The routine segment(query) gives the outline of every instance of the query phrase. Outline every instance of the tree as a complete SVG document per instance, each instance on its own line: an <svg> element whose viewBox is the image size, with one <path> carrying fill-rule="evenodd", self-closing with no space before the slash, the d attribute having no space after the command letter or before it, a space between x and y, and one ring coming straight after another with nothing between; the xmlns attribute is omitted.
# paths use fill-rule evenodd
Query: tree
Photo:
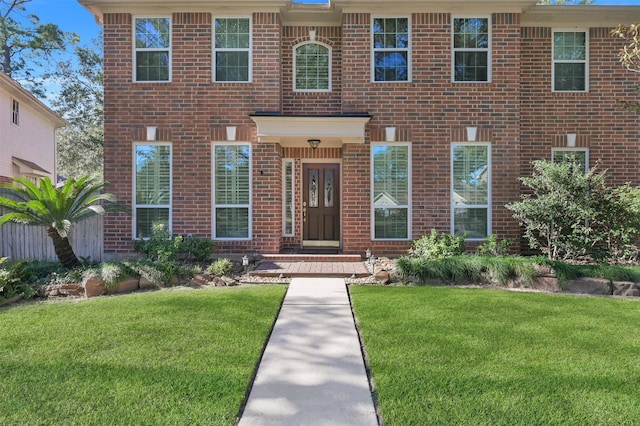
<svg viewBox="0 0 640 426"><path fill-rule="evenodd" d="M4 189L6 196L0 196L0 207L5 208L8 212L0 217L0 226L9 222L46 227L48 236L52 239L56 255L64 267L70 269L82 265L73 250L68 237L73 224L97 214L101 215L108 211L123 210L121 206L115 205L115 195L102 192L107 184L86 176L78 179L68 179L63 186L56 188L48 177L41 179L38 186L27 179L21 178L14 178L14 184L1 184L0 188ZM109 204L101 204L104 200Z"/></svg>
<svg viewBox="0 0 640 426"><path fill-rule="evenodd" d="M640 73L640 24L635 23L627 26L623 25L620 25L612 31L612 36L617 37L623 40L625 44L619 53L620 62L630 71ZM634 111L640 113L640 102L636 101L619 101L619 104L624 108L630 111ZM637 91L640 93L640 86Z"/></svg>
<svg viewBox="0 0 640 426"><path fill-rule="evenodd" d="M26 4L33 0L0 0L0 69L14 79L22 81L28 89L38 96L44 97L41 74L46 70L55 54L64 51L70 44L74 44L79 39L76 34L63 31L54 23L41 23L37 15L28 13L22 21L19 16L26 13Z"/></svg>
<svg viewBox="0 0 640 426"><path fill-rule="evenodd" d="M70 59L59 63L56 73L56 81L61 89L51 101L52 108L67 120L69 124L57 133L58 174L68 178L73 177L77 178L84 175L93 175L98 178L102 179L103 161L103 143L104 139L103 126L103 71L102 48L101 40L93 40L93 47L74 46L75 60Z"/></svg>

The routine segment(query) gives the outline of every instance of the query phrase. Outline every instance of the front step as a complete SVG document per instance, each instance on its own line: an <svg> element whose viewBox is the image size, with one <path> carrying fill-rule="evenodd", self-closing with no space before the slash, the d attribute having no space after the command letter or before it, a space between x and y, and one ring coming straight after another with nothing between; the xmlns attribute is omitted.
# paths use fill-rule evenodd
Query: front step
<svg viewBox="0 0 640 426"><path fill-rule="evenodd" d="M319 255L297 254L278 254L274 255L263 255L262 259L256 267L251 273L251 275L262 277L280 277L284 278L299 277L339 277L343 278L356 277L368 277L370 273L359 255Z"/></svg>

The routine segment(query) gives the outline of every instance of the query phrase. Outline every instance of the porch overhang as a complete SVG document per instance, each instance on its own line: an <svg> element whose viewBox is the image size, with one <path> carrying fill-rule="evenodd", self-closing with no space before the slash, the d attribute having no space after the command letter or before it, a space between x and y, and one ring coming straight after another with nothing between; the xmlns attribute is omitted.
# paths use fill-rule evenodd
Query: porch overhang
<svg viewBox="0 0 640 426"><path fill-rule="evenodd" d="M284 147L309 147L307 140L312 139L319 139L322 147L334 148L340 147L344 144L364 144L366 125L372 117L368 114L358 114L323 116L284 115L267 113L257 113L250 116L256 124L257 128L258 143L277 143Z"/></svg>

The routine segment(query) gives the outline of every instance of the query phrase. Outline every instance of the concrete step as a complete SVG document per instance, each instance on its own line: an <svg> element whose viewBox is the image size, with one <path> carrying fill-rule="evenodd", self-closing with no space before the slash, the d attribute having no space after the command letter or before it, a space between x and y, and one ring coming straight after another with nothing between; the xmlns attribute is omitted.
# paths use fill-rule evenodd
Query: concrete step
<svg viewBox="0 0 640 426"><path fill-rule="evenodd" d="M283 262L360 262L363 260L361 256L357 254L284 254L266 254L262 255L262 261Z"/></svg>
<svg viewBox="0 0 640 426"><path fill-rule="evenodd" d="M368 277L370 273L363 261L349 261L345 260L337 261L292 261L268 260L263 258L251 273L251 275L262 277L281 277L285 278L300 277L338 277L342 278L357 277Z"/></svg>

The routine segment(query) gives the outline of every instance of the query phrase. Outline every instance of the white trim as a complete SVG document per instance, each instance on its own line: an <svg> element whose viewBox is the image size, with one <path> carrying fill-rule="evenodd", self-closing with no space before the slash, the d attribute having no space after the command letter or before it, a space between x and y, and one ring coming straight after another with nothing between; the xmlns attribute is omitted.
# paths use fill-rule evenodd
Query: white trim
<svg viewBox="0 0 640 426"><path fill-rule="evenodd" d="M585 93L589 92L589 55L590 44L589 33L589 29L581 28L553 28L551 36L551 91L554 93ZM585 33L585 60L555 60L555 32L576 33ZM555 67L556 63L568 64L571 63L585 63L585 90L559 90L555 88Z"/></svg>
<svg viewBox="0 0 640 426"><path fill-rule="evenodd" d="M252 241L253 229L253 151L252 143L247 141L216 141L211 143L211 150L212 196L211 200L212 224L212 239L216 241ZM215 146L248 146L249 150L249 204L226 204L216 205L215 200L215 170L216 166L215 161ZM248 238L218 238L216 234L216 208L248 208Z"/></svg>
<svg viewBox="0 0 640 426"><path fill-rule="evenodd" d="M133 207L132 218L132 239L135 240L139 239L137 236L137 208L166 208L169 210L168 221L168 228L170 233L172 234L172 220L173 180L173 147L171 142L137 141L133 143L132 157L133 155L132 180L132 203ZM169 196L170 204L137 204L136 200L137 170L137 146L166 146L170 148L169 157L169 188L170 194ZM142 239L148 239L147 237Z"/></svg>
<svg viewBox="0 0 640 426"><path fill-rule="evenodd" d="M460 208L476 209L485 208L487 209L487 236L480 238L466 238L465 241L482 241L488 236L492 234L492 176L492 155L491 150L492 146L491 142L451 142L450 147L450 233L455 236L455 212L456 206L454 202L454 179L453 156L454 147L459 146L483 146L487 147L487 171L488 175L487 196L487 204L469 205L460 206Z"/></svg>
<svg viewBox="0 0 640 426"><path fill-rule="evenodd" d="M412 50L413 40L411 15L388 15L384 14L378 15L371 14L370 25L370 49L371 53L370 62L370 78L372 83L412 83ZM408 48L379 48L377 50L374 46L374 19L398 19L400 18L407 19L408 39ZM386 52L385 51L394 52L392 51L407 52L407 80L394 80L390 81L382 80L376 80L375 75L375 56L376 52Z"/></svg>
<svg viewBox="0 0 640 426"><path fill-rule="evenodd" d="M475 16L467 15L452 15L451 20L451 25L450 29L451 33L451 83L465 84L492 83L492 44L493 40L492 33L492 24L491 15L479 15ZM456 19L487 19L488 39L488 48L455 48L454 39L455 39L454 28L454 23ZM455 80L455 56L456 52L487 52L487 81L477 80L470 81L460 80Z"/></svg>
<svg viewBox="0 0 640 426"><path fill-rule="evenodd" d="M554 154L557 152L585 152L585 173L589 171L590 167L589 160L589 148L585 147L554 147L551 151L551 161L554 162Z"/></svg>
<svg viewBox="0 0 640 426"><path fill-rule="evenodd" d="M305 41L293 46L292 50L293 62L292 76L293 92L302 93L328 93L332 91L332 62L333 56L332 47L325 43L317 41L318 40L313 41ZM301 47L310 44L316 44L327 48L328 52L328 89L297 89L297 73L296 50Z"/></svg>
<svg viewBox="0 0 640 426"><path fill-rule="evenodd" d="M370 155L370 218L371 228L370 232L372 241L410 241L412 238L412 185L413 178L412 173L412 142L371 142ZM407 165L408 183L407 194L408 204L394 207L400 209L407 208L407 238L375 238L375 209L374 200L375 196L374 179L374 147L385 146L394 147L405 146L408 148L407 157L408 164Z"/></svg>
<svg viewBox="0 0 640 426"><path fill-rule="evenodd" d="M135 83L170 83L172 80L172 67L173 25L172 17L169 15L141 15L132 17L132 50L133 54L132 63L133 67L132 72L132 81ZM136 20L141 19L169 19L169 48L136 48ZM161 52L168 51L169 56L168 65L168 80L138 80L137 71L137 51L144 52Z"/></svg>
<svg viewBox="0 0 640 426"><path fill-rule="evenodd" d="M282 235L286 237L291 237L295 236L296 220L296 193L295 176L296 178L295 169L295 160L291 158L284 158L282 161ZM285 164L291 164L291 186L292 198L291 202L292 226L290 233L286 232L286 212L287 208L286 203L286 194L287 190L286 185L286 169Z"/></svg>
<svg viewBox="0 0 640 426"><path fill-rule="evenodd" d="M231 84L252 83L253 81L253 19L252 15L214 15L212 18L212 37L211 41L212 61L212 82L220 84ZM216 26L216 19L248 19L249 23L249 48L221 48L217 49L215 46ZM218 81L216 77L216 51L225 52L248 52L248 79L245 81L241 80L235 81Z"/></svg>

